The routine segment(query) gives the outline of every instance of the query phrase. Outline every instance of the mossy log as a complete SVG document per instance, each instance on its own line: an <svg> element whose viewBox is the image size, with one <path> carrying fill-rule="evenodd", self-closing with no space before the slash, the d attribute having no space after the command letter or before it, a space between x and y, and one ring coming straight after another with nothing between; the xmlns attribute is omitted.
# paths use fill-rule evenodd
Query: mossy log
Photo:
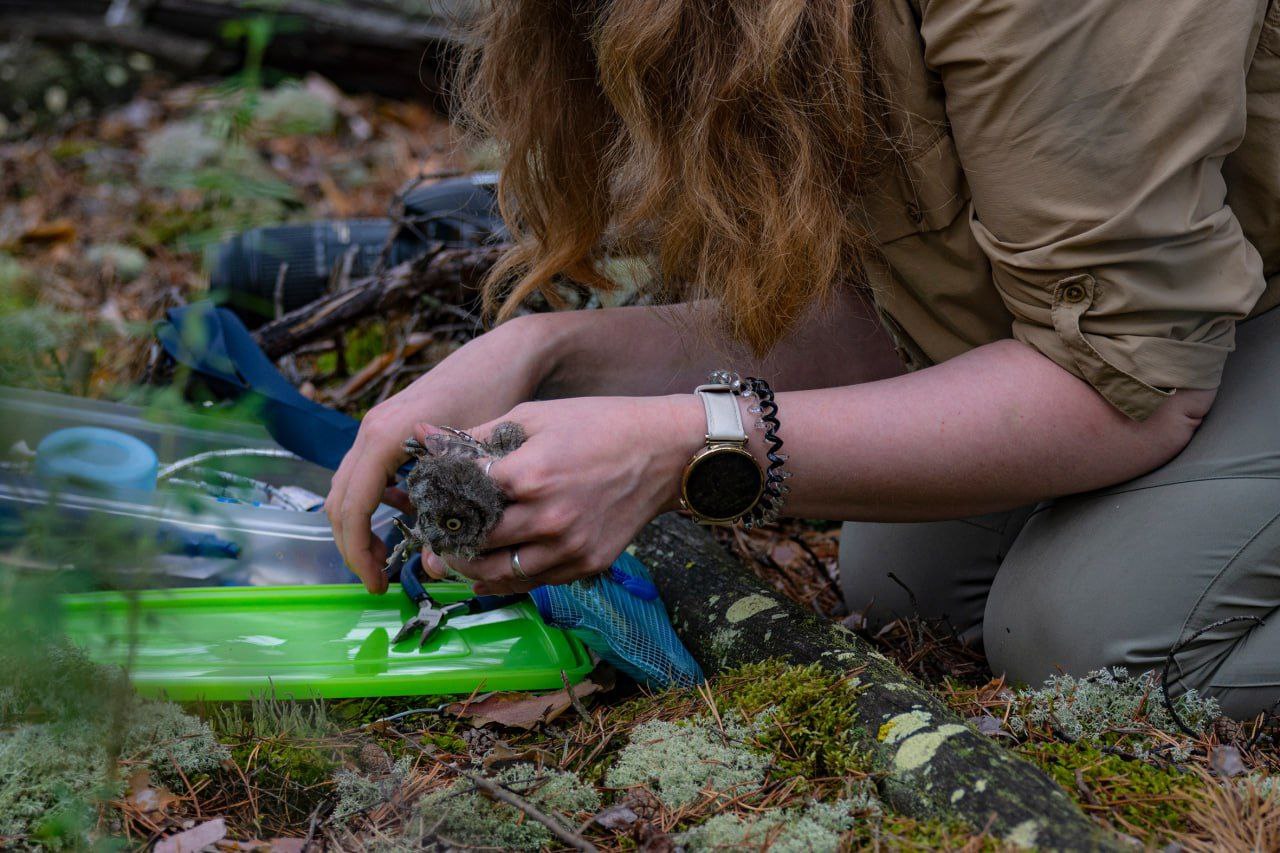
<svg viewBox="0 0 1280 853"><path fill-rule="evenodd" d="M706 531L680 516L668 515L653 522L636 541L637 555L651 569L680 636L709 675L739 665L776 658L800 665L817 664L834 671L855 672L860 685L856 700L866 733L864 740L878 774L882 795L894 808L912 817L959 817L974 827L1021 846L1065 850L1122 849L1119 841L1083 814L1060 787L1030 764L967 725L938 698L854 633L802 608L773 591L732 558Z"/></svg>

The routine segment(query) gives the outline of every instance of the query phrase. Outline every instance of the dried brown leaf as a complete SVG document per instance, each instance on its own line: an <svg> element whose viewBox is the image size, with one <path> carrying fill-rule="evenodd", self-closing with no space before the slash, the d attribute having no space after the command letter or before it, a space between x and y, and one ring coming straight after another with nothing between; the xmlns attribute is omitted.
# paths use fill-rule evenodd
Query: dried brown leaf
<svg viewBox="0 0 1280 853"><path fill-rule="evenodd" d="M528 730L557 719L572 706L572 700L568 691L562 690L537 697L525 693L504 692L492 694L478 701L454 703L445 708L445 712L464 720L477 727L492 725ZM598 692L602 688L590 679L585 679L573 687L574 695L580 699Z"/></svg>
<svg viewBox="0 0 1280 853"><path fill-rule="evenodd" d="M157 842L154 848L154 853L195 853L222 840L228 834L224 818L216 818Z"/></svg>

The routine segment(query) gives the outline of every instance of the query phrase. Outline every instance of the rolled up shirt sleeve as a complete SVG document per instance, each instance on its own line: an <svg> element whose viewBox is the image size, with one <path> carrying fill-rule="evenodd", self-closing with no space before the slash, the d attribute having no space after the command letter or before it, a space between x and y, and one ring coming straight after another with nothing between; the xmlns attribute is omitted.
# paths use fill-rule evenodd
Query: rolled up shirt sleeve
<svg viewBox="0 0 1280 853"><path fill-rule="evenodd" d="M971 227L992 268L995 284L1014 319L1012 334L1087 382L1128 417L1145 420L1176 388L1215 388L1234 341L1234 323L1246 316L1265 288L1261 260L1225 201L1222 162L1244 137L1245 80L1266 3L1246 0L923 0L921 26L927 62L942 78L950 124L973 199Z"/></svg>

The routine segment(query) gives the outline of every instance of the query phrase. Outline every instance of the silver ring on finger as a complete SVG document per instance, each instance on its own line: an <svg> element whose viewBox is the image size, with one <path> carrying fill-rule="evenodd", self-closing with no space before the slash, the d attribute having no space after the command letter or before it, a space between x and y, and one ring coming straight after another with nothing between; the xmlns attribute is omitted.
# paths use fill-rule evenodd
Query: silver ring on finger
<svg viewBox="0 0 1280 853"><path fill-rule="evenodd" d="M491 457L484 467L483 472L487 478L490 474L490 470L494 464L498 461L498 457Z"/></svg>
<svg viewBox="0 0 1280 853"><path fill-rule="evenodd" d="M527 574L522 568L520 563L520 559L516 549L512 548L510 552L510 560L512 571L517 578L525 582L531 582L531 578Z"/></svg>

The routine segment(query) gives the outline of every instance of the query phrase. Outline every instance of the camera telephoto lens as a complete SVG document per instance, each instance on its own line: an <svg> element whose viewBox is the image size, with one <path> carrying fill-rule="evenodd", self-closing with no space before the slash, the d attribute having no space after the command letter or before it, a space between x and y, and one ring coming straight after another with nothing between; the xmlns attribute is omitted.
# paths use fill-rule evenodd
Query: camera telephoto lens
<svg viewBox="0 0 1280 853"><path fill-rule="evenodd" d="M452 246L473 246L505 237L505 230L497 214L494 193L496 175L487 173L442 181L413 190L404 197L406 226L398 229L391 219L334 220L255 228L220 243L211 254L211 290L252 325L275 316L278 286L282 311L289 312L323 295L336 274L345 268L352 279L371 274L391 236L395 232L387 261L393 266L423 254L434 242Z"/></svg>

